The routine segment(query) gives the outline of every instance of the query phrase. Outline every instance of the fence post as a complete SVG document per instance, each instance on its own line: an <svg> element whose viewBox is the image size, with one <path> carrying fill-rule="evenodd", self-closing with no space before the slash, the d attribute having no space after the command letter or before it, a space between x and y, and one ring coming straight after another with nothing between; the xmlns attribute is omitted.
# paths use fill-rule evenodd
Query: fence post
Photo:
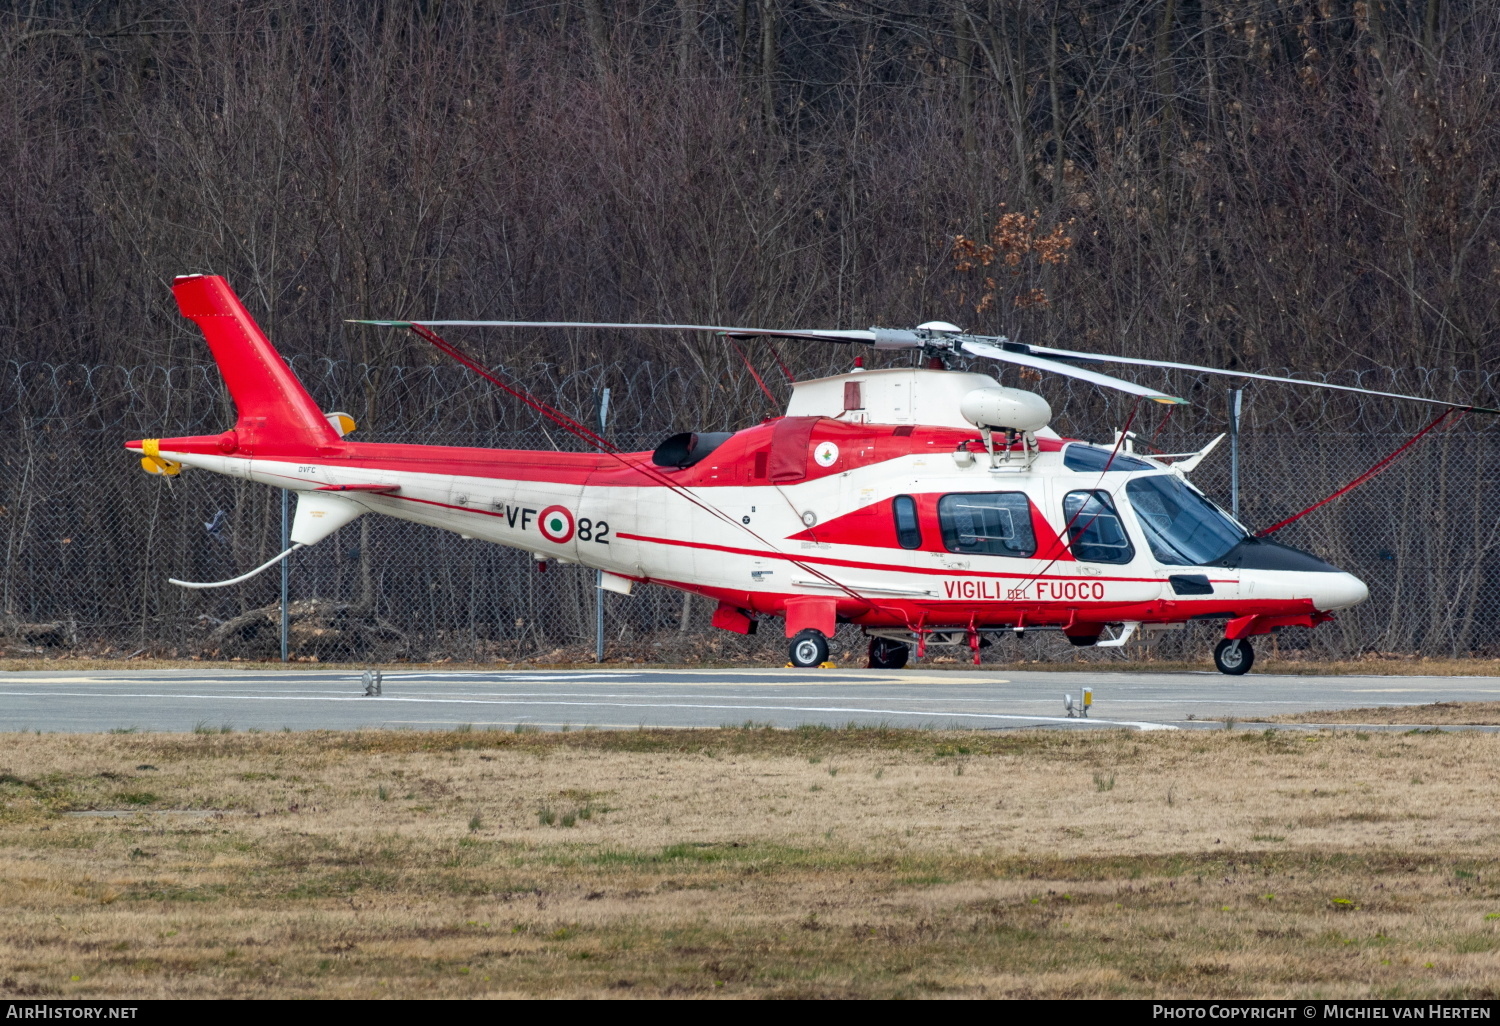
<svg viewBox="0 0 1500 1026"><path fill-rule="evenodd" d="M289 655L289 559L283 559L280 568L280 661L287 664ZM285 552L290 546L289 536L290 532L289 514L290 496L288 490L282 489L281 494L281 551Z"/></svg>
<svg viewBox="0 0 1500 1026"><path fill-rule="evenodd" d="M596 663L603 663L605 650L603 597L604 593L603 584L603 570L596 570L595 609L595 651Z"/></svg>
<svg viewBox="0 0 1500 1026"><path fill-rule="evenodd" d="M604 661L605 648L604 625L604 608L603 570L596 570L595 609L595 648L596 664ZM610 388L603 388L598 413L598 425L601 435L606 431L610 394Z"/></svg>
<svg viewBox="0 0 1500 1026"><path fill-rule="evenodd" d="M1231 514L1239 520L1239 439L1241 408L1243 389L1230 389L1230 472Z"/></svg>

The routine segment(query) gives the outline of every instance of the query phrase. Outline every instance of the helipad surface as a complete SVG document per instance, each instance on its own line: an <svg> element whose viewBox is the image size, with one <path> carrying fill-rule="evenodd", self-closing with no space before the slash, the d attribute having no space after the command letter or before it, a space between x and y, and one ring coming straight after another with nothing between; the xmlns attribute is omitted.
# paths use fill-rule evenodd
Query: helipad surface
<svg viewBox="0 0 1500 1026"><path fill-rule="evenodd" d="M468 723L477 729L532 725L542 728L713 727L751 722L793 727L806 724L920 726L998 729L1127 727L1139 729L1191 728L1229 715L1248 723L1261 717L1308 710L1498 699L1500 677L1250 676L1235 679L1215 673L1134 673L1078 671L1015 671L981 672L765 669L442 672L386 671L381 697L365 697L357 673L325 670L252 671L207 667L200 670L0 673L0 729L82 732L128 729L177 731L228 726L236 730L393 728L448 729ZM1089 721L1066 717L1063 695L1078 697L1084 687L1092 688L1095 702Z"/></svg>

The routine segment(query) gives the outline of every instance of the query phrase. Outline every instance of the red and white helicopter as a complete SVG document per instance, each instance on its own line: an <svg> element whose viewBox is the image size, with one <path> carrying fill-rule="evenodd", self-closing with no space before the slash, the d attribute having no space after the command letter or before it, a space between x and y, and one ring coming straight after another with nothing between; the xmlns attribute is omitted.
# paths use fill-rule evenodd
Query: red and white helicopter
<svg viewBox="0 0 1500 1026"><path fill-rule="evenodd" d="M937 321L912 330L784 331L708 326L469 321L361 322L409 328L512 394L519 394L432 332L443 325L715 331L730 338L772 337L920 351L926 367L865 370L796 383L785 415L732 433L676 433L651 452L623 452L556 411L544 411L595 446L596 452L572 453L357 442L348 415L321 411L221 276L188 275L172 284L181 312L202 328L238 412L237 423L223 434L129 441L148 472L171 475L189 466L297 492L291 548L250 573L219 583L172 582L190 588L221 587L248 579L367 513L384 514L532 552L538 560L578 563L600 571L603 588L623 594L648 581L715 599L714 626L746 635L766 617L782 617L793 665L819 666L839 622L859 624L868 637L870 666L900 668L912 644L966 644L974 651L999 632L1058 629L1076 646L1121 647L1137 632L1211 619L1225 623L1214 661L1223 673L1244 674L1254 662L1250 638L1287 625L1314 627L1369 596L1364 582L1308 553L1256 537L1185 478L1213 446L1173 463L1130 452L1123 433L1112 448L1060 437L1047 427L1052 411L1039 394L1001 386L989 375L945 369L945 362L965 354L1077 378L1165 404L1185 400L1066 361L1115 362L1278 381L1294 380L1160 361L1091 355L969 334ZM1297 380L1321 388L1370 391Z"/></svg>

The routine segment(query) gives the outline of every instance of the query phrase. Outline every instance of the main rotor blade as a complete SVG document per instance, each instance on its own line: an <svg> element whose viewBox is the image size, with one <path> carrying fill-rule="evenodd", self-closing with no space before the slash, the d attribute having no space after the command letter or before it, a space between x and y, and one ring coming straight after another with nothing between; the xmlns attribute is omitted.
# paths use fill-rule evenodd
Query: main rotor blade
<svg viewBox="0 0 1500 1026"><path fill-rule="evenodd" d="M710 325L598 322L524 321L457 320L378 320L350 319L348 323L409 328L414 324L430 326L573 328L672 330L684 330L728 333L735 332L756 333L756 329L724 327Z"/></svg>
<svg viewBox="0 0 1500 1026"><path fill-rule="evenodd" d="M522 321L443 320L385 320L349 319L347 323L409 328L414 324L433 326L552 328L586 328L619 330L636 329L666 331L699 331L716 333L734 339L747 339L761 337L825 341L843 344L860 343L872 345L877 349L900 349L917 348L929 342L911 330L878 328L842 330L828 329L768 329L714 325L602 322Z"/></svg>
<svg viewBox="0 0 1500 1026"><path fill-rule="evenodd" d="M435 327L440 326L548 328L586 328L619 330L636 329L666 331L699 331L716 333L737 339L767 337L819 340L843 343L859 342L869 344L892 341L881 336L911 336L910 345L921 344L913 333L881 330L782 330L714 325L601 322L521 321L437 320L400 321L392 320L352 320L348 323L409 328L413 324ZM890 345L877 347L894 348Z"/></svg>
<svg viewBox="0 0 1500 1026"><path fill-rule="evenodd" d="M721 334L733 339L747 339L761 337L825 341L843 344L856 343L871 344L881 348L891 348L879 345L881 335L891 333L881 329L824 330L820 329L805 330L751 329L722 329Z"/></svg>
<svg viewBox="0 0 1500 1026"><path fill-rule="evenodd" d="M1025 349L1033 353L1068 359L1167 368L1239 378L1285 383L1415 401L1483 413L1500 414L1500 410L1468 404L1344 385L1250 372L1232 371L1171 361L1093 354L1028 344Z"/></svg>
<svg viewBox="0 0 1500 1026"><path fill-rule="evenodd" d="M872 327L868 329L834 330L725 329L720 333L732 339L744 339L762 337L826 341L844 344L857 342L871 345L877 350L897 350L919 348L930 345L947 348L949 344L942 336L924 335L912 330Z"/></svg>
<svg viewBox="0 0 1500 1026"><path fill-rule="evenodd" d="M1163 404L1188 404L1188 400L1173 396L1129 381L1060 362L1002 348L974 340L967 340L962 343L962 349L972 354L1062 375L1147 398Z"/></svg>

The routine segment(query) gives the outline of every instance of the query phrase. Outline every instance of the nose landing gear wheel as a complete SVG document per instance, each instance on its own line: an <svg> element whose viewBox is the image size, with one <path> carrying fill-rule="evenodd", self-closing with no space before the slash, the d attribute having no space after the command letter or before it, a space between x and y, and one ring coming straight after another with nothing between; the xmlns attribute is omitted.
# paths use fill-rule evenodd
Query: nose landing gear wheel
<svg viewBox="0 0 1500 1026"><path fill-rule="evenodd" d="M908 645L891 639L877 637L870 640L869 647L868 668L901 669L907 664L910 650Z"/></svg>
<svg viewBox="0 0 1500 1026"><path fill-rule="evenodd" d="M1246 639L1226 639L1220 641L1214 651L1214 661L1217 669L1224 674L1241 675L1249 671L1254 661L1254 652L1250 642Z"/></svg>
<svg viewBox="0 0 1500 1026"><path fill-rule="evenodd" d="M789 650L790 661L796 667L815 667L828 660L829 651L828 640L820 631L813 629L802 630L792 639Z"/></svg>

